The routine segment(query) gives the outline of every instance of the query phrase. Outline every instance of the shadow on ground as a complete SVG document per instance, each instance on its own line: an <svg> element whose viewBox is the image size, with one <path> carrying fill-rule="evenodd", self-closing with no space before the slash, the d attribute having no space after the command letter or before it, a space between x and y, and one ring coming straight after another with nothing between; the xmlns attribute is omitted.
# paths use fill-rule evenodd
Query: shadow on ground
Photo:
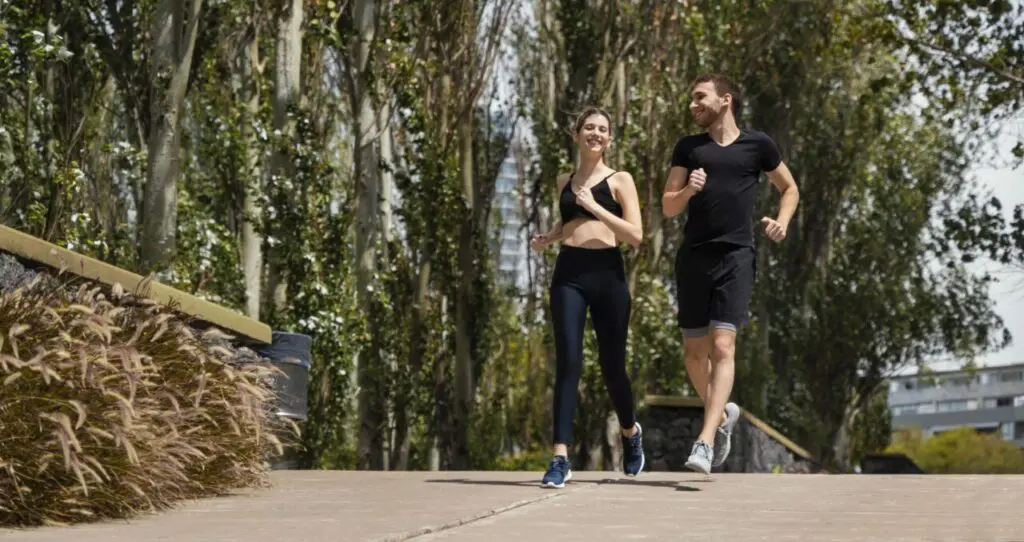
<svg viewBox="0 0 1024 542"><path fill-rule="evenodd" d="M645 481L607 478L599 480L572 480L567 485L591 484L596 485L617 485L664 488L679 491L701 491L697 488L680 484L674 481ZM514 486L523 487L540 487L539 482L531 481L485 480L453 479L427 479L425 483L443 483L452 484L475 485ZM690 482L705 482L701 480L693 480Z"/></svg>

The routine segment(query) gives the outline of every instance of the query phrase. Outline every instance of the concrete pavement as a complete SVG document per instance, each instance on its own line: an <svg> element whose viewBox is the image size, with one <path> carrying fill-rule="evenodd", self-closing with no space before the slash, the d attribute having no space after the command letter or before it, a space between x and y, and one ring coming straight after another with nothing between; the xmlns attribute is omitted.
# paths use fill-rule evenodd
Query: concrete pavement
<svg viewBox="0 0 1024 542"><path fill-rule="evenodd" d="M1024 527L1017 512L1024 496L1024 476L929 476L718 474L709 477L688 473L647 473L634 480L609 472L577 472L564 490L539 489L540 472L410 472L276 471L271 489L184 504L174 511L123 522L109 522L71 527L0 531L0 542L153 542L160 541L205 542L434 541L517 541L552 539L571 541L634 540L885 540L1024 540Z"/></svg>

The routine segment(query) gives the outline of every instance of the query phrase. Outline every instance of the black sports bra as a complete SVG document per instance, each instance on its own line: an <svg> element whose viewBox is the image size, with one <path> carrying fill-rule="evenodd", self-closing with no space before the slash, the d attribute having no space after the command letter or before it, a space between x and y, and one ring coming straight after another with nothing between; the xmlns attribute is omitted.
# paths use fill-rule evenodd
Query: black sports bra
<svg viewBox="0 0 1024 542"><path fill-rule="evenodd" d="M576 203L576 195L571 189L572 175L569 180L564 186L559 199L559 208L561 216L562 224L566 224L571 220L580 216L588 217L590 219L598 219L593 214ZM591 188L592 195L596 203L620 218L623 216L622 207L614 198L607 180L617 172L613 172Z"/></svg>

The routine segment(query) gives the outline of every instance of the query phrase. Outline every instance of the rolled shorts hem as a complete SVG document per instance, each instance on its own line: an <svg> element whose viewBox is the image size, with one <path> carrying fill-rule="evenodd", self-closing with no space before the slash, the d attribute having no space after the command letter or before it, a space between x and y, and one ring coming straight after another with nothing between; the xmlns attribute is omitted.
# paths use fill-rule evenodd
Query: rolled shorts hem
<svg viewBox="0 0 1024 542"><path fill-rule="evenodd" d="M693 328L681 327L683 332L684 337L691 338L696 338L705 336L709 334L710 330L715 329L720 329L729 330L734 332L738 332L738 326L734 324L727 322L712 320L709 325L697 328Z"/></svg>

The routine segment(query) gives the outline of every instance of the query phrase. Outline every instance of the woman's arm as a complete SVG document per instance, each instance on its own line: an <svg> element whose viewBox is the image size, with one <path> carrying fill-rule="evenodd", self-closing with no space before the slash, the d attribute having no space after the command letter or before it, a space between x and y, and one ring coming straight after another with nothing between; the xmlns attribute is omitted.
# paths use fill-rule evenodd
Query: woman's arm
<svg viewBox="0 0 1024 542"><path fill-rule="evenodd" d="M609 227L616 235L620 239L633 246L637 246L642 242L643 232L641 216L635 184L632 176L627 172L618 172L612 178L618 178L617 191L623 210L623 217L619 218L595 202L590 189L584 188L577 191L577 202Z"/></svg>
<svg viewBox="0 0 1024 542"><path fill-rule="evenodd" d="M560 241L562 239L563 231L563 224L561 220L558 220L552 227L549 231L540 235L548 239L552 242Z"/></svg>
<svg viewBox="0 0 1024 542"><path fill-rule="evenodd" d="M536 234L531 241L532 248L539 251L552 244L563 240L565 236L562 222L559 219L552 228L552 229L545 233Z"/></svg>
<svg viewBox="0 0 1024 542"><path fill-rule="evenodd" d="M545 233L537 234L531 239L531 246L536 250L541 250L551 244L562 241L565 237L564 230L564 225L561 219L558 219L549 231ZM565 173L558 176L556 180L557 191L560 195L570 178L570 174Z"/></svg>

